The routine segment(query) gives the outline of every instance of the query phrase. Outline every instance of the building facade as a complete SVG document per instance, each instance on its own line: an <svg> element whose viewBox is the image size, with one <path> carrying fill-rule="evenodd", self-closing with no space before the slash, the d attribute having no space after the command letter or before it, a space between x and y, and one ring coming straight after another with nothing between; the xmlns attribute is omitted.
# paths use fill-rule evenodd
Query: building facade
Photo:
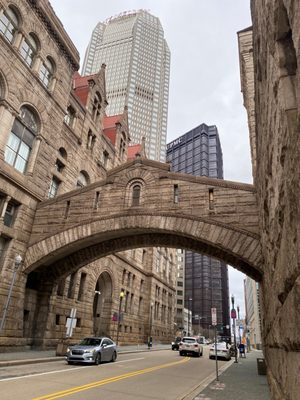
<svg viewBox="0 0 300 400"><path fill-rule="evenodd" d="M112 17L103 23L98 23L93 32L86 53L83 66L83 75L96 73L104 62L106 66L106 83L108 106L106 111L108 115L118 114L123 111L125 104L128 108L128 120L132 143L139 143L143 135L146 140L145 147L148 158L164 162L165 158L167 123L170 67L170 53L161 24L158 18L143 10L133 12L126 12L116 17Z"/></svg>
<svg viewBox="0 0 300 400"><path fill-rule="evenodd" d="M18 254L24 261L29 243L36 210L42 201L56 202L56 198L73 191L85 190L85 186L105 178L108 170L125 162L131 153L127 111L126 106L118 115L106 116L107 98L105 84L105 64L95 74L82 77L78 74L79 54L48 1L36 3L25 0L16 0L12 2L1 0L0 9L0 227L0 315L1 319L0 346L55 346L66 334L66 322L73 308L77 309L77 322L72 339L77 340L85 335L105 334L115 338L118 330L120 343L145 343L149 334L152 302L157 301L156 313L153 317L152 325L156 340L169 342L173 333L172 305L175 300L172 260L167 259L169 274L157 273L147 260L153 258L151 252L130 250L93 261L70 275L63 275L51 282L39 279L33 271L28 274L22 273L23 265L16 262ZM119 327L118 321L121 291L123 294ZM101 200L96 192L95 209Z"/></svg>
<svg viewBox="0 0 300 400"><path fill-rule="evenodd" d="M187 251L185 254L185 307L191 309L192 313L192 323L194 332L209 336L211 321L211 307L217 307L217 320L219 327L219 331L226 336L230 336L229 329L230 324L229 319L229 299L228 276L227 264L202 254L195 253ZM171 163L171 167L173 171L191 174L197 176L205 176L216 178L223 179L223 167L222 152L218 132L216 126L209 126L202 124L171 142L167 146L167 161ZM213 203L213 190L209 194ZM214 213L213 206L211 212ZM180 193L178 195L180 199Z"/></svg>
<svg viewBox="0 0 300 400"><path fill-rule="evenodd" d="M247 277L244 281L245 304L246 312L246 316L245 320L246 322L245 331L245 335L247 339L247 343L249 347L253 347L257 349L262 349L261 328L261 314L260 309L259 288L259 284L252 279Z"/></svg>

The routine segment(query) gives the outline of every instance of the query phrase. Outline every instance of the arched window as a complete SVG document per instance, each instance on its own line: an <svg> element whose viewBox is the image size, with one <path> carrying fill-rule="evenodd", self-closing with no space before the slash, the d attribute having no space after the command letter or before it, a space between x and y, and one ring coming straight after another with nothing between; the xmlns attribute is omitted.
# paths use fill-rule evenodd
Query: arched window
<svg viewBox="0 0 300 400"><path fill-rule="evenodd" d="M79 176L77 182L77 187L80 188L88 185L89 183L89 177L87 173L85 171L81 171L79 174Z"/></svg>
<svg viewBox="0 0 300 400"><path fill-rule="evenodd" d="M45 61L42 63L39 74L39 78L46 88L49 88L50 86L51 81L53 77L55 68L53 62L48 56Z"/></svg>
<svg viewBox="0 0 300 400"><path fill-rule="evenodd" d="M18 17L17 16L15 12L9 7L8 9L4 11L2 15L0 17L0 32L11 44L13 41L15 36L18 29L19 23Z"/></svg>
<svg viewBox="0 0 300 400"><path fill-rule="evenodd" d="M24 38L20 49L20 53L22 57L28 66L31 67L33 63L33 61L37 53L38 49L38 45L37 41L31 33L27 38Z"/></svg>
<svg viewBox="0 0 300 400"><path fill-rule="evenodd" d="M58 151L59 155L64 159L67 161L67 154L66 150L62 147L60 147Z"/></svg>
<svg viewBox="0 0 300 400"><path fill-rule="evenodd" d="M138 206L140 203L140 197L141 189L140 185L137 184L133 186L132 193L132 206Z"/></svg>
<svg viewBox="0 0 300 400"><path fill-rule="evenodd" d="M15 120L6 146L5 153L5 161L16 168L20 172L24 173L30 154L33 144L35 138L38 132L38 120L35 114L27 107L21 107L19 116Z"/></svg>

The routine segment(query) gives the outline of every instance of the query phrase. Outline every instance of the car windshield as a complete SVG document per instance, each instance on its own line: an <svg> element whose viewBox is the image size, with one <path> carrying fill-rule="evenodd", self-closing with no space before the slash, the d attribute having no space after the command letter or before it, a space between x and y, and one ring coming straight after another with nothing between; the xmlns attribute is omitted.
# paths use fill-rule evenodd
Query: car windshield
<svg viewBox="0 0 300 400"><path fill-rule="evenodd" d="M226 343L217 343L217 349L224 349L225 348L226 350ZM214 345L213 343L212 348L215 348L215 344Z"/></svg>
<svg viewBox="0 0 300 400"><path fill-rule="evenodd" d="M196 339L192 338L183 338L182 341L184 343L195 343L196 341Z"/></svg>
<svg viewBox="0 0 300 400"><path fill-rule="evenodd" d="M101 339L89 338L85 338L78 344L85 346L99 346L101 341Z"/></svg>

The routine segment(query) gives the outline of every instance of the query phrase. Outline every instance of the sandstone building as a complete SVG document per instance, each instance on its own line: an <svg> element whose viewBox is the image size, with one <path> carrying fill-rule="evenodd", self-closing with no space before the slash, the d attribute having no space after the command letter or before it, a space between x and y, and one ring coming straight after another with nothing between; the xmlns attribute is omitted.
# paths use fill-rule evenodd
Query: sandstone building
<svg viewBox="0 0 300 400"><path fill-rule="evenodd" d="M35 2L23 0L0 1L0 198L1 202L0 239L0 310L4 310L15 267L15 256L19 253L24 260L30 237L35 212L40 202L76 190L105 177L109 169L125 162L128 155L133 158L141 146L130 148L127 108L120 115L106 116L107 101L104 64L96 74L82 77L78 74L79 54L55 14L49 2ZM145 342L149 332L150 313L152 320L152 334L156 340L169 341L173 332L173 309L174 279L172 274L175 269L162 248L170 275L164 276L162 267L152 274L151 250L146 249L141 253L134 250L112 255L92 263L68 276L64 276L50 288L36 278L35 274L24 275L18 270L4 326L0 334L0 346L18 345L23 346L33 345L54 346L65 335L67 318L74 307L77 311L77 325L73 335L75 339L88 334L106 334L115 338L117 329L116 315L118 311L121 291L125 294L122 300L119 333L120 342ZM46 292L50 297L50 302L45 303ZM155 315L151 303L156 303Z"/></svg>
<svg viewBox="0 0 300 400"><path fill-rule="evenodd" d="M85 248L86 241L93 245L92 226L97 228L97 238L115 234L116 249L122 251L148 244L163 245L203 251L235 266L260 282L262 303L262 338L273 399L299 399L299 324L300 316L299 245L300 199L299 95L299 27L300 3L289 0L252 1L253 31L253 47L241 46L242 74L242 89L248 110L251 140L257 148L253 149L255 186L172 173L165 164L139 158L108 171L125 156L127 143L126 112L116 119L115 137L112 133L113 120L105 120L106 97L104 76L105 68L82 82L76 72L78 68L78 54L47 1L20 0L0 1L0 118L1 264L0 303L3 311L14 274L15 258L19 253L25 261L18 269L7 316L0 338L0 345L53 345L64 335L66 318L75 304L78 320L77 336L104 330L115 335L116 323L112 318L118 309L120 289L124 294L121 339L147 337L153 312L157 331L167 331L170 323L165 317L172 305L173 293L172 276L161 270L149 271L145 258L142 269L136 266L133 252L96 260L95 256L108 255L110 240ZM101 218L93 225L92 217L98 210ZM175 201L176 185L180 190L180 202ZM82 258L90 260L90 265L81 265ZM95 298L96 292L105 293L104 298ZM44 275L44 281L37 272L40 266ZM90 218L89 224L82 224L82 218ZM133 237L126 236L127 231L136 233ZM86 96L78 95L82 86ZM58 257L66 250L64 261ZM130 204L126 209L120 199ZM212 189L214 194L213 199L208 198ZM107 176L98 184L98 177ZM116 207L121 214L114 213Z"/></svg>
<svg viewBox="0 0 300 400"><path fill-rule="evenodd" d="M248 115L254 179L257 190L258 205L260 213L260 225L262 252L264 259L264 273L261 285L262 339L268 371L268 377L271 389L272 399L298 399L300 390L299 376L300 356L300 338L299 334L300 308L300 230L300 151L299 140L300 126L299 122L300 108L299 96L300 84L299 66L300 62L299 46L300 38L300 1L282 0L261 1L251 0L253 27L238 33L241 65L242 90Z"/></svg>

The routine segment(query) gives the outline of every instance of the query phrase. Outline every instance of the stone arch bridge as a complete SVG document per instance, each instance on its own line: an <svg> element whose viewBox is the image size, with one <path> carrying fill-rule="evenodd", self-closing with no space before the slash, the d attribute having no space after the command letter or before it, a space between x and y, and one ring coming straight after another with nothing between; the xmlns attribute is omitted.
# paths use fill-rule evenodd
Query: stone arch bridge
<svg viewBox="0 0 300 400"><path fill-rule="evenodd" d="M162 246L187 249L213 256L230 264L255 279L260 280L262 276L262 260L258 222L258 211L254 186L251 185L170 172L170 165L142 158L138 158L110 171L106 179L43 202L38 207L35 218L30 245L26 254L23 270L26 274L33 272L41 277L45 274L55 280L64 277L96 259L112 253L132 248L151 246Z"/></svg>

